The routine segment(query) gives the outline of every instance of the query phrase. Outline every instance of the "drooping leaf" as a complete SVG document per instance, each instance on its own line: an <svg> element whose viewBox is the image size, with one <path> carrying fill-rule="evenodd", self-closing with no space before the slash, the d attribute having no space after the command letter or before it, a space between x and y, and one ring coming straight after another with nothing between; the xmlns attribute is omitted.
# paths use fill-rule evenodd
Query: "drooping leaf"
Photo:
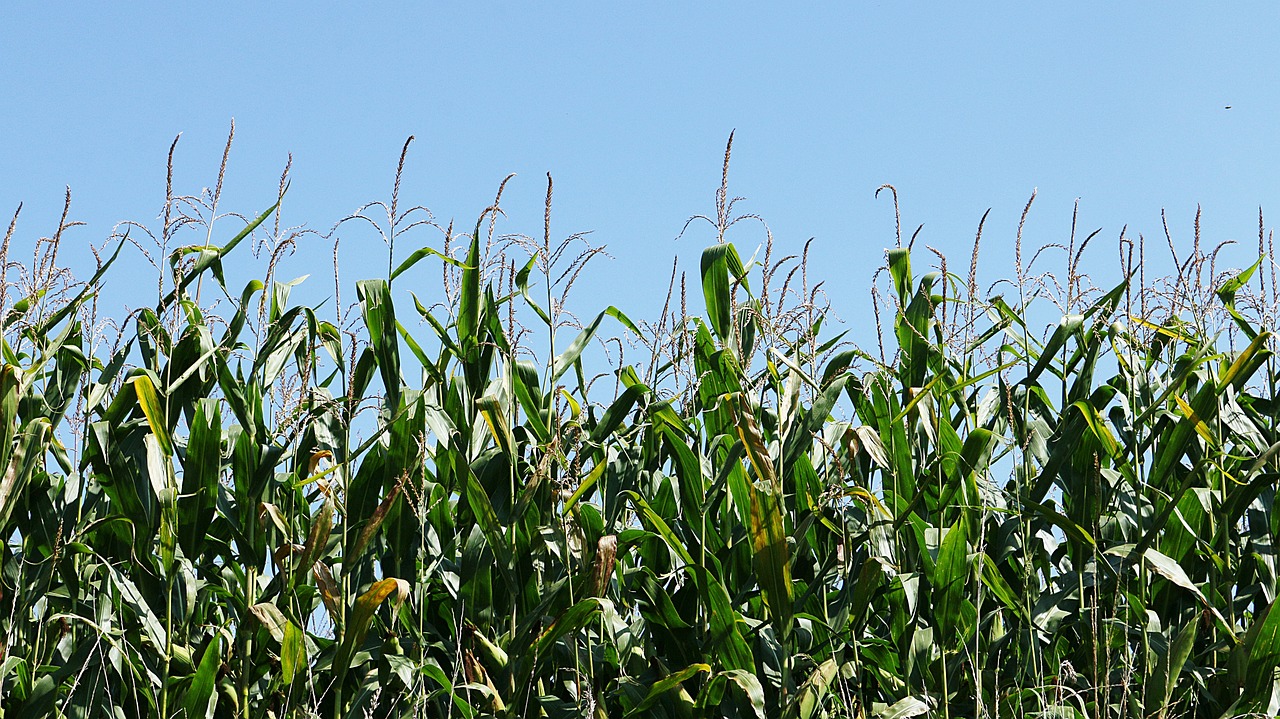
<svg viewBox="0 0 1280 719"><path fill-rule="evenodd" d="M646 710L658 701L661 697L698 673L706 673L711 671L711 667L706 664L694 664L670 674L652 685L648 693L640 703L631 708L625 716L632 717L637 715Z"/></svg>
<svg viewBox="0 0 1280 719"><path fill-rule="evenodd" d="M349 668L353 654L363 643L376 611L385 600L394 593L400 595L397 603L402 602L408 588L404 580L393 578L385 578L375 583L365 592L358 597L351 611L350 617L345 626L341 643L333 663L333 670L339 684Z"/></svg>

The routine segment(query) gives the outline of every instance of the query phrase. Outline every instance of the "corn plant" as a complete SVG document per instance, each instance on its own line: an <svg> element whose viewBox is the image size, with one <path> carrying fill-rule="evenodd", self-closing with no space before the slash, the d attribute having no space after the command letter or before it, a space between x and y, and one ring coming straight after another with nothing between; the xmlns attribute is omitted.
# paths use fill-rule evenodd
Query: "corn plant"
<svg viewBox="0 0 1280 719"><path fill-rule="evenodd" d="M837 332L804 255L776 260L766 229L763 261L745 260L730 238L739 220L727 190L729 152L693 288L701 309L690 314L687 283L674 273L659 320L639 323L614 306L578 318L566 310L569 286L598 250L552 241L550 178L541 240L495 234L502 191L466 233L399 202L404 145L391 201L366 206L326 236L334 241L357 222L377 228L389 253L386 276L358 281L350 309L338 301L298 305L276 271L303 234L279 230L284 191L221 240L220 190L185 199L168 188L159 231L129 225L82 283L56 264L67 215L28 266L8 261L17 215L2 245L0 407L0 715L8 716L284 717L1187 717L1274 716L1280 709L1275 490L1278 462L1273 251L1260 216L1258 261L1243 271L1219 272L1198 238L1169 279L1146 282L1143 242L1120 237L1121 279L1098 290L1078 271L1088 240L1068 242L1066 284L1022 266L1020 225L1014 277L983 294L976 284L979 230L969 276L918 270L922 255L896 237L872 295L878 350L863 350ZM150 236L163 266L155 302L104 324L98 297L137 234ZM273 251L260 277L244 280L245 256L264 244ZM1044 332L1034 318L1046 302L1063 315ZM431 227L443 240L402 250ZM623 362L623 347L640 348L640 361Z"/></svg>

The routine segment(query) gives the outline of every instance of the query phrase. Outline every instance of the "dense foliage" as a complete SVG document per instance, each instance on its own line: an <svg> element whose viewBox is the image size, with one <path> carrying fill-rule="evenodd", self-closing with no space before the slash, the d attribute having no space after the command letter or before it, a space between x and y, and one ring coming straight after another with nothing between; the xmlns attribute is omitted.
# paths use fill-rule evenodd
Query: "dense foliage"
<svg viewBox="0 0 1280 719"><path fill-rule="evenodd" d="M177 242L197 224L212 236L218 194L168 199L157 239L166 272L155 303L119 320L120 340L105 341L94 300L127 239L121 238L90 280L76 285L55 267L59 231L1 300L0 436L0 702L5 719L42 716L393 717L1107 717L1275 715L1280 706L1275 485L1280 473L1277 379L1265 281L1272 263L1217 276L1198 243L1165 284L1140 282L1133 241L1120 237L1125 282L1098 292L1077 272L1084 243L1071 239L1065 283L1030 275L1019 258L1003 295L979 293L974 274L917 273L901 237L889 252L874 315L885 330L880 347L866 353L824 330L825 311L800 259L744 261L724 234L735 218L723 186L699 269L704 316L690 316L675 275L660 321L638 325L612 306L580 323L564 311L564 292L591 252L572 259L549 239L494 239L495 202L468 233L400 257L393 250L417 220L392 197L380 226L395 261L385 277L358 282L352 315L339 303L293 306L273 253L264 278L232 287L230 266L270 225L271 207L222 244ZM1033 299L1058 301L1064 318L1043 334L1027 320ZM624 343L641 361L621 362Z"/></svg>

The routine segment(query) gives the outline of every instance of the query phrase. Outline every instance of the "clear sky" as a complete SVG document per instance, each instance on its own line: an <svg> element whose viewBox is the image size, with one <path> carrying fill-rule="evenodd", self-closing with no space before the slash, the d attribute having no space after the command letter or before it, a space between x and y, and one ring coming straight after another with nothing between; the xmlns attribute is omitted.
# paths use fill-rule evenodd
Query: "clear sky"
<svg viewBox="0 0 1280 719"><path fill-rule="evenodd" d="M546 171L555 175L554 235L590 230L615 258L596 264L576 294L576 306L589 311L609 302L641 317L654 317L674 254L695 277L699 251L715 237L703 228L674 240L688 216L712 211L725 139L737 128L730 192L747 198L739 209L764 216L786 252L815 237L813 277L825 280L840 317L857 326L867 322L866 284L894 237L892 204L872 194L884 182L898 186L907 231L924 222L921 238L964 268L979 217L992 207L982 249L986 280L1012 273L1011 247L1019 213L1033 187L1040 193L1026 232L1030 245L1066 240L1073 200L1081 198L1081 230L1104 229L1089 266L1114 277L1115 239L1122 225L1160 239L1160 208L1167 208L1175 237L1188 245L1196 204L1203 204L1205 242L1235 239L1254 247L1258 205L1280 214L1280 88L1276 42L1280 5L1272 2L925 3L921 2L764 3L744 2L159 3L5 3L0 6L0 215L25 202L18 243L52 232L66 184L74 192L73 218L85 221L64 251L81 263L119 219L154 220L163 199L165 153L179 131L176 186L185 193L213 184L229 121L237 127L223 207L249 213L270 204L287 153L294 153L293 181L283 221L323 230L367 200L388 198L399 147L415 134L401 201L427 205L439 220L469 225L511 171L502 231L540 234ZM344 234L343 271L348 280L385 272L385 249L373 236L353 228ZM286 274L328 274L330 247L316 240L290 259ZM762 236L746 226L733 238L749 256ZM1232 256L1238 266L1251 263L1250 249Z"/></svg>

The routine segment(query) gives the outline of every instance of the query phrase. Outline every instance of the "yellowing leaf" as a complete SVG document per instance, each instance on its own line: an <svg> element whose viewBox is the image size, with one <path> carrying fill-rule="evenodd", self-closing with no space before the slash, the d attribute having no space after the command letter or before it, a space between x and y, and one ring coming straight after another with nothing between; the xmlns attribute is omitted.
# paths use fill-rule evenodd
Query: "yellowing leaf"
<svg viewBox="0 0 1280 719"><path fill-rule="evenodd" d="M136 376L130 381L133 386L141 408L152 432L156 437L165 456L170 458L173 453L172 439L168 430L163 409L155 386L148 375L142 374Z"/></svg>
<svg viewBox="0 0 1280 719"><path fill-rule="evenodd" d="M385 599L393 593L398 595L396 606L399 606L407 595L409 587L406 581L394 578L386 578L373 584L370 589L360 596L356 601L345 630L340 648L334 661L333 668L339 683L349 667L355 651L363 642L376 611Z"/></svg>
<svg viewBox="0 0 1280 719"><path fill-rule="evenodd" d="M1179 396L1175 395L1174 400L1185 417L1192 422L1195 430L1204 440L1212 446L1216 446L1216 442L1205 422L1201 419L1192 406Z"/></svg>

